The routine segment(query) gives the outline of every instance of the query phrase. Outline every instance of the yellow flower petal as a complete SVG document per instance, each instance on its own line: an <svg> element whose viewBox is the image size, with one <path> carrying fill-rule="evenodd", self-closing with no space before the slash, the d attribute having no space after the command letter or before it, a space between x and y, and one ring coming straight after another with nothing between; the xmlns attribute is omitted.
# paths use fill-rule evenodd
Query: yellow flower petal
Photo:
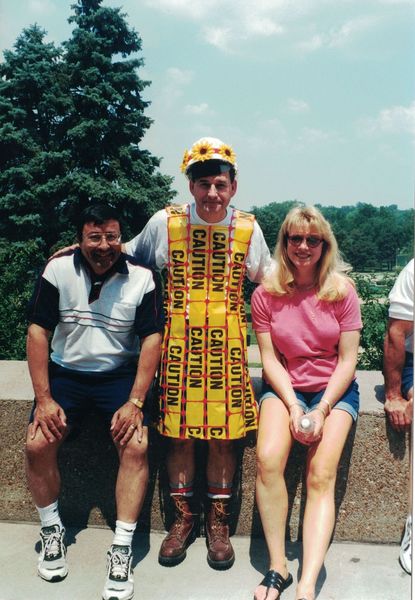
<svg viewBox="0 0 415 600"><path fill-rule="evenodd" d="M202 162L211 159L214 153L214 149L210 143L206 141L202 141L192 147L191 154L193 160L197 162L201 161Z"/></svg>
<svg viewBox="0 0 415 600"><path fill-rule="evenodd" d="M184 173L187 167L189 161L191 157L187 149L184 152L183 159L181 165L181 172L183 172Z"/></svg>
<svg viewBox="0 0 415 600"><path fill-rule="evenodd" d="M236 160L236 156L231 146L225 145L224 143L219 149L219 153L223 158L225 160L231 163L231 164L235 164Z"/></svg>

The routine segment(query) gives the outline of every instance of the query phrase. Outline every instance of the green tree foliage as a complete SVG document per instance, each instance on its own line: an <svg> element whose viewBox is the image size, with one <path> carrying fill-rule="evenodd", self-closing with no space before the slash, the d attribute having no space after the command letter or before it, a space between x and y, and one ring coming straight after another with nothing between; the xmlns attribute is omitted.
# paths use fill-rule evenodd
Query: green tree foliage
<svg viewBox="0 0 415 600"><path fill-rule="evenodd" d="M287 213L295 206L300 204L302 204L296 201L286 201L281 203L273 202L263 207L258 207L254 206L251 211L255 216L263 232L265 240L272 254L275 247L279 230L282 223ZM244 289L244 295L245 301L249 303L252 294L256 286L257 285L246 279Z"/></svg>
<svg viewBox="0 0 415 600"><path fill-rule="evenodd" d="M25 312L28 301L32 293L36 274L43 263L43 247L40 241L30 240L26 242L16 242L11 244L6 240L0 238L0 266L1 270L0 287L0 360L21 360L25 358L25 343L27 324L25 317Z"/></svg>
<svg viewBox="0 0 415 600"><path fill-rule="evenodd" d="M255 216L262 229L266 241L268 246L272 252L275 247L278 233L281 225L287 213L295 206L303 204L295 201L287 201L279 203L273 202L263 207L258 207L254 206L251 211Z"/></svg>
<svg viewBox="0 0 415 600"><path fill-rule="evenodd" d="M397 274L390 274L384 275L374 283L373 278L362 275L354 275L353 278L356 284L357 292L362 302L361 309L363 328L361 333L359 357L358 358L358 368L364 370L382 370L383 356L383 344L388 317L388 306L387 297L395 281Z"/></svg>
<svg viewBox="0 0 415 600"><path fill-rule="evenodd" d="M396 205L377 207L363 203L359 203L355 206L345 206L341 207L316 205L330 223L337 240L341 252L346 261L350 263L355 271L390 270L394 268L396 263L396 255L400 252L413 256L413 232L414 210L399 210ZM289 201L280 203L273 202L263 207L254 207L252 211L255 215L264 233L265 240L272 252L275 245L280 226L289 210L297 205L303 206L305 204L295 201Z"/></svg>
<svg viewBox="0 0 415 600"><path fill-rule="evenodd" d="M132 224L128 234L136 234L155 211L169 203L174 195L170 189L171 179L156 172L160 161L141 147L142 138L152 121L143 113L149 104L143 98L143 91L150 83L138 78L137 71L144 61L140 58L127 58L141 50L141 41L137 33L129 28L120 10L101 6L102 0L80 0L73 6L75 14L68 20L75 25L71 39L64 44L66 65L73 108L67 119L67 141L71 154L71 167L67 179L67 198L68 214L71 218L81 208L88 203L90 197L104 201L110 199L113 204L120 207L127 223Z"/></svg>
<svg viewBox="0 0 415 600"><path fill-rule="evenodd" d="M396 263L396 256L398 252L413 254L413 230L414 210L399 210L396 205L377 207L363 203L359 203L355 206L337 207L324 207L317 205L331 224L343 256L353 267L355 271L370 270L392 270Z"/></svg>
<svg viewBox="0 0 415 600"><path fill-rule="evenodd" d="M4 61L0 66L0 236L12 241L39 237L49 244L59 236L60 207L65 201L65 176L69 154L63 143L63 119L71 103L65 88L66 79L62 65L61 51L52 44L43 44L44 33L38 26L33 26L23 32L14 46L15 51L4 52Z"/></svg>
<svg viewBox="0 0 415 600"><path fill-rule="evenodd" d="M171 179L158 173L159 160L141 147L142 138L152 122L144 113L148 105L141 94L149 83L140 79L137 72L143 61L134 57L141 51L141 41L137 33L129 28L120 9L101 7L102 0L79 0L73 5L74 15L69 19L75 26L70 39L60 48L44 43L45 32L36 26L26 29L19 37L12 51L6 51L0 69L0 154L1 158L0 195L0 236L12 241L39 237L44 240L46 252L72 227L73 218L92 200L109 201L118 208L131 228L126 234L137 233L154 211L166 205L174 195L170 188Z"/></svg>
<svg viewBox="0 0 415 600"><path fill-rule="evenodd" d="M159 160L141 146L144 136L152 121L144 114L149 104L142 95L149 83L138 76L138 70L142 65L140 37L127 23L120 9L102 7L102 0L78 0L72 7L73 13L69 20L75 26L70 39L60 46L44 42L45 31L36 25L23 30L12 50L6 51L0 69L0 269L0 358L24 358L25 304L35 279L34 271L40 268L54 247L72 242L74 235L73 219L91 200L109 202L118 209L125 222L124 234L127 238L139 232L152 214L170 202L175 194L171 189L171 178L158 172Z"/></svg>

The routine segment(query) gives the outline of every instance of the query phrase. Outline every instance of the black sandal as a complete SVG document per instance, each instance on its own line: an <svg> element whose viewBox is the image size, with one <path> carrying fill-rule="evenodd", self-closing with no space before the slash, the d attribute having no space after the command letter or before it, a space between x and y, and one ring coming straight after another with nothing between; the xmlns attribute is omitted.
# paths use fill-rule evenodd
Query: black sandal
<svg viewBox="0 0 415 600"><path fill-rule="evenodd" d="M293 581L292 575L289 573L286 579L283 578L279 572L273 570L269 570L260 584L267 587L267 591L266 598L270 588L276 589L279 593L278 600L280 597L283 591L291 585Z"/></svg>

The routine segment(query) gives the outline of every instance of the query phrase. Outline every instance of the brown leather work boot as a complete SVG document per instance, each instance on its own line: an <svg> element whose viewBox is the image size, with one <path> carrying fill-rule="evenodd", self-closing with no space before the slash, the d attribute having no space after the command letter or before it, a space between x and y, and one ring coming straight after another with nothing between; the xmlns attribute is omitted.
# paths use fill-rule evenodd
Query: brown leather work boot
<svg viewBox="0 0 415 600"><path fill-rule="evenodd" d="M195 538L195 524L194 515L191 510L189 503L189 499L182 495L172 495L171 497L175 506L176 517L167 535L161 545L158 558L160 564L164 566L174 566L183 561L186 556L186 549Z"/></svg>
<svg viewBox="0 0 415 600"><path fill-rule="evenodd" d="M208 550L207 559L209 565L214 569L223 570L230 568L233 564L235 559L234 551L229 538L229 526L228 521L229 513L228 509L229 499L213 499L211 502L210 510L206 520L206 536Z"/></svg>

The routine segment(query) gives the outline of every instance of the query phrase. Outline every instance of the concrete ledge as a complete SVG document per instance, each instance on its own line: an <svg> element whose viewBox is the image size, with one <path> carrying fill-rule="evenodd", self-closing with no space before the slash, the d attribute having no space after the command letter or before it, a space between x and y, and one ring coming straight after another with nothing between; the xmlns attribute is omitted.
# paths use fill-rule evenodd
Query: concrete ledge
<svg viewBox="0 0 415 600"><path fill-rule="evenodd" d="M334 539L340 541L387 543L399 543L406 514L409 471L409 435L397 433L389 427L383 412L383 380L380 372L358 372L358 380L361 392L361 408L358 422L351 432L340 463L336 488L336 503L338 515ZM87 525L112 526L115 518L114 486L117 469L117 458L111 441L100 420L90 415L79 437L64 444L60 454L62 481L61 510L64 521L69 525L82 527ZM26 363L18 361L0 361L0 429L2 436L0 447L1 472L0 521L37 522L37 514L26 486L24 471L24 440L33 394ZM152 431L150 438L150 484L140 522L141 531L166 529L171 519L165 463L166 441ZM239 465L233 511L234 517L233 531L240 535L262 535L260 520L254 501L255 473L255 440L253 436L239 444ZM290 457L286 472L289 495L289 523L287 538L295 540L301 535L301 518L304 508L303 479L304 449L296 444ZM202 473L205 459L205 444L201 443L197 448L197 459ZM260 369L252 369L255 388L259 387ZM203 500L203 479L195 483L200 499Z"/></svg>

